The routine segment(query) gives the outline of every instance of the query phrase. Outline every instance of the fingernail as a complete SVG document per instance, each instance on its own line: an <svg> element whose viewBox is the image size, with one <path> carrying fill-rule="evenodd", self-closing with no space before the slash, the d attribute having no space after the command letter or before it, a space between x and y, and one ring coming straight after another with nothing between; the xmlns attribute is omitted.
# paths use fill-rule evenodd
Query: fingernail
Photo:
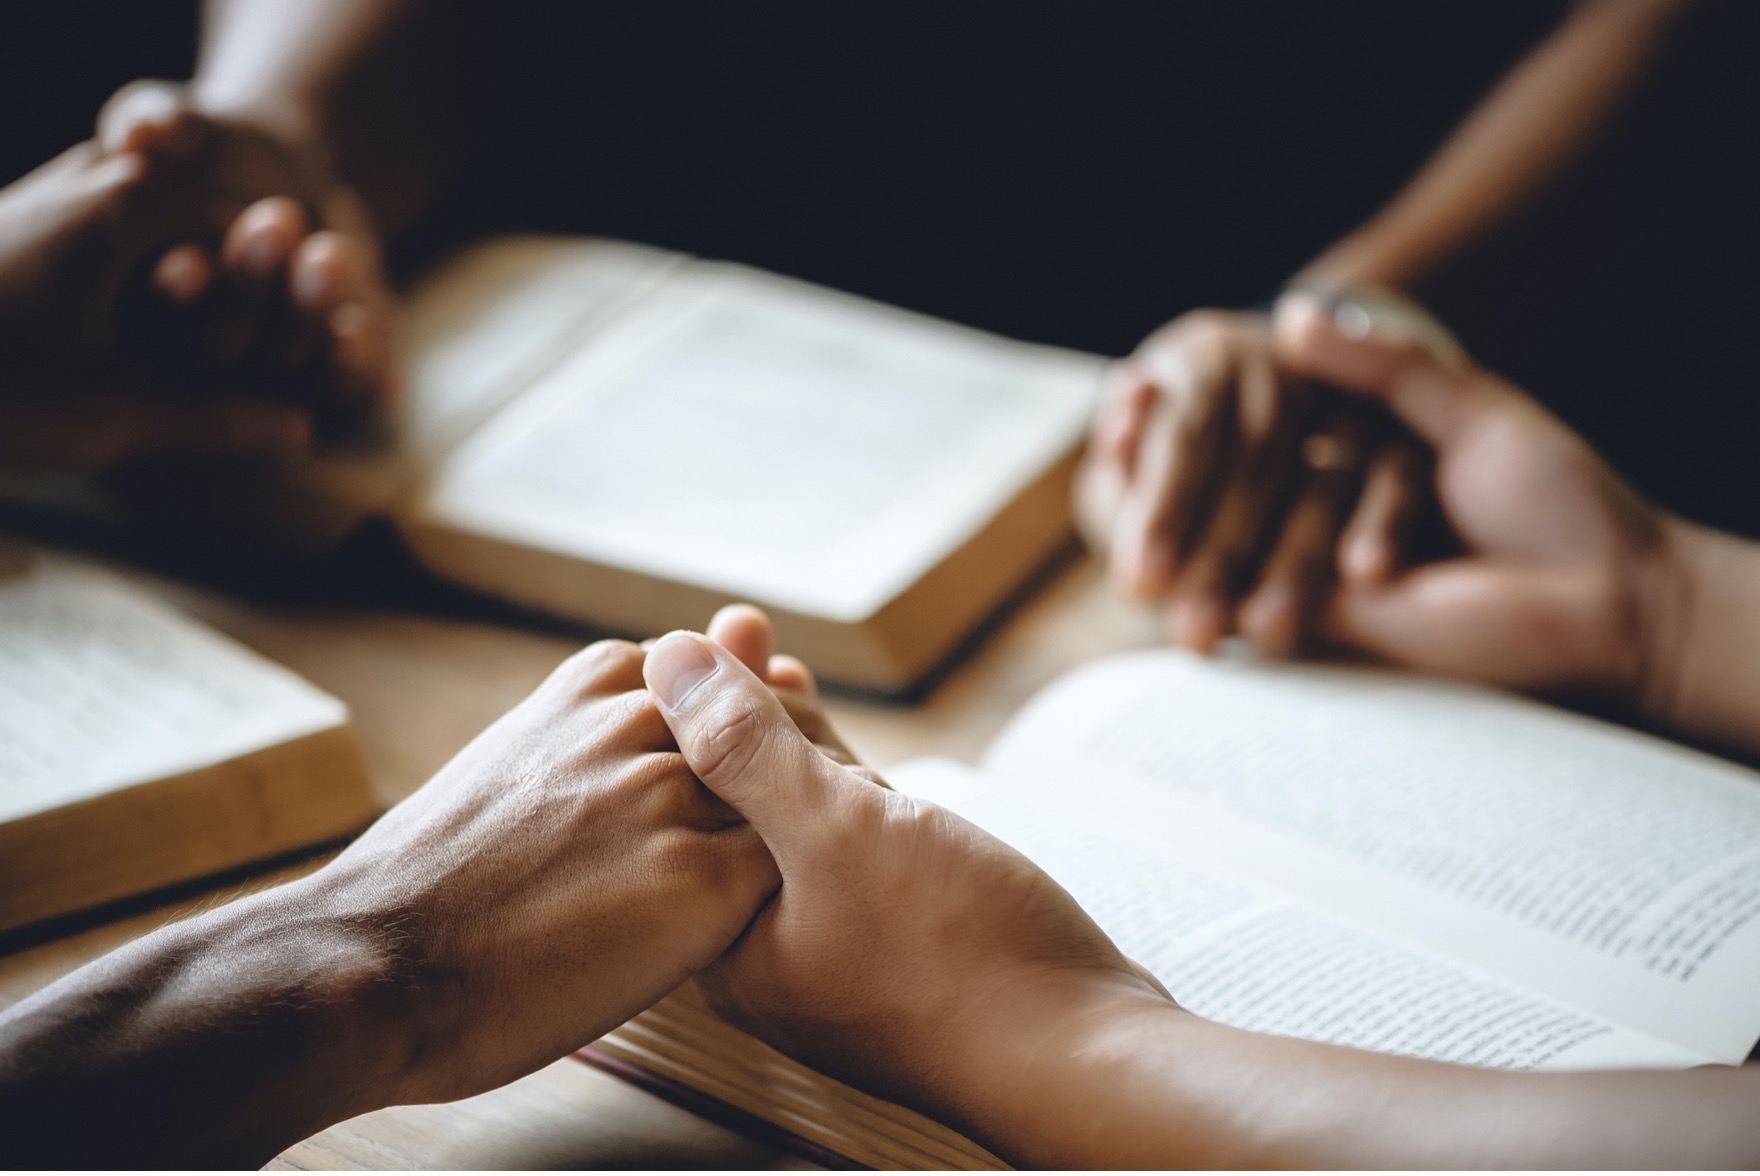
<svg viewBox="0 0 1760 1176"><path fill-rule="evenodd" d="M1280 656L1287 653L1293 641L1296 626L1294 597L1286 584L1272 584L1260 589L1242 609L1241 628L1249 634L1256 649L1262 654L1269 656Z"/></svg>
<svg viewBox="0 0 1760 1176"><path fill-rule="evenodd" d="M1262 623L1282 623L1293 611L1293 595L1288 586L1280 581L1265 586L1258 591L1250 604L1255 614L1255 618Z"/></svg>
<svg viewBox="0 0 1760 1176"><path fill-rule="evenodd" d="M322 267L315 263L302 249L301 254L293 263L290 284L290 290L296 303L305 309L313 309L324 301L329 290L329 279Z"/></svg>
<svg viewBox="0 0 1760 1176"><path fill-rule="evenodd" d="M1346 570L1351 578L1363 581L1373 581L1382 575L1387 551L1379 539L1365 538L1354 543L1347 549Z"/></svg>
<svg viewBox="0 0 1760 1176"><path fill-rule="evenodd" d="M675 711L685 708L703 685L718 672L719 664L712 654L702 643L703 639L691 634L680 632L666 635L649 651L645 664L645 678L663 707Z"/></svg>
<svg viewBox="0 0 1760 1176"><path fill-rule="evenodd" d="M1127 579L1129 597L1139 603L1145 603L1164 593L1172 577L1173 570L1171 557L1163 545L1152 544L1139 551Z"/></svg>
<svg viewBox="0 0 1760 1176"><path fill-rule="evenodd" d="M1197 652L1207 652L1213 648L1220 635L1222 625L1220 611L1213 603L1206 601L1195 601L1183 604L1176 609L1173 619L1176 640L1180 645Z"/></svg>
<svg viewBox="0 0 1760 1176"><path fill-rule="evenodd" d="M125 109L126 120L120 123L120 140L107 145L112 149L139 150L148 145L143 136L149 139L153 131L160 131L169 126L178 113L178 102L172 95L156 88L148 88L132 94Z"/></svg>
<svg viewBox="0 0 1760 1176"><path fill-rule="evenodd" d="M1375 333L1377 324L1371 309L1359 302L1349 299L1339 299L1333 307L1334 324L1340 333L1353 340L1365 340ZM1399 334L1384 330L1383 334Z"/></svg>
<svg viewBox="0 0 1760 1176"><path fill-rule="evenodd" d="M246 239L240 252L240 264L248 273L260 277L266 277L273 273L282 261L281 250L273 232L259 231Z"/></svg>
<svg viewBox="0 0 1760 1176"><path fill-rule="evenodd" d="M1342 294L1332 301L1332 320L1339 333L1354 341L1374 340L1391 345L1417 344L1445 363L1459 363L1466 355L1460 343L1448 329L1424 308L1397 293Z"/></svg>
<svg viewBox="0 0 1760 1176"><path fill-rule="evenodd" d="M205 288L207 275L206 266L192 247L179 247L167 252L158 264L155 275L160 289L175 302L189 302L199 297Z"/></svg>

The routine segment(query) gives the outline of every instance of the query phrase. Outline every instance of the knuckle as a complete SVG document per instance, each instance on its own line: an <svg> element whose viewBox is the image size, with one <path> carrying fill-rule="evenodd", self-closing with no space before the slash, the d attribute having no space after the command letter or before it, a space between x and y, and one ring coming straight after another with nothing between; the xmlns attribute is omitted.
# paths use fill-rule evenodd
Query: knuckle
<svg viewBox="0 0 1760 1176"><path fill-rule="evenodd" d="M1212 385L1204 385L1183 397L1171 414L1170 431L1175 446L1189 446L1205 442L1215 432L1221 420L1223 398L1219 389Z"/></svg>
<svg viewBox="0 0 1760 1176"><path fill-rule="evenodd" d="M1430 460L1418 446L1408 443L1401 443L1394 446L1388 460L1393 470L1393 475L1401 485L1402 490L1409 493L1415 493L1420 490L1429 472Z"/></svg>
<svg viewBox="0 0 1760 1176"><path fill-rule="evenodd" d="M627 722L635 732L657 736L667 746L673 743L670 731L657 700L645 690L630 693L631 707Z"/></svg>
<svg viewBox="0 0 1760 1176"><path fill-rule="evenodd" d="M858 793L844 795L829 809L828 818L821 827L821 834L814 848L825 860L833 862L856 862L873 856L876 846L909 827L911 816L910 809L890 802L901 800L917 805L913 798L889 791L883 795L883 803L876 804L871 797Z"/></svg>
<svg viewBox="0 0 1760 1176"><path fill-rule="evenodd" d="M699 777L709 783L723 783L741 776L762 753L771 735L756 701L745 697L731 697L716 700L692 735L689 759Z"/></svg>
<svg viewBox="0 0 1760 1176"><path fill-rule="evenodd" d="M846 765L849 771L856 775L881 788L892 791L892 786L875 770L863 764L853 762Z"/></svg>
<svg viewBox="0 0 1760 1176"><path fill-rule="evenodd" d="M625 640L604 640L592 644L572 655L562 663L552 675L550 681L565 690L578 693L590 693L609 688L626 689L641 682L640 672L645 656L638 645Z"/></svg>
<svg viewBox="0 0 1760 1176"><path fill-rule="evenodd" d="M587 764L582 769L600 780L597 789L603 799L602 807L596 806L592 819L599 820L607 813L620 813L644 827L662 831L675 828L682 830L695 828L692 819L697 806L697 783L688 766L676 753L651 753L625 763L621 769L607 774L603 760L598 763L599 771L591 771Z"/></svg>
<svg viewBox="0 0 1760 1176"><path fill-rule="evenodd" d="M767 888L776 881L777 873L773 857L762 840L750 826L743 825L701 837L699 855L706 860L705 864L717 892L742 903L750 900L746 897L755 886Z"/></svg>
<svg viewBox="0 0 1760 1176"><path fill-rule="evenodd" d="M1175 593L1177 599L1187 601L1220 600L1226 593L1225 589L1230 579L1229 554L1220 544L1205 547L1197 554L1180 574Z"/></svg>
<svg viewBox="0 0 1760 1176"><path fill-rule="evenodd" d="M1234 323L1232 317L1225 312L1210 308L1203 308L1186 313L1178 320L1183 332L1189 336L1191 341L1201 346L1216 347L1225 346L1229 341Z"/></svg>
<svg viewBox="0 0 1760 1176"><path fill-rule="evenodd" d="M676 882L715 878L721 871L720 855L712 851L714 843L711 836L680 825L668 825L651 834L646 851L650 869L659 877Z"/></svg>

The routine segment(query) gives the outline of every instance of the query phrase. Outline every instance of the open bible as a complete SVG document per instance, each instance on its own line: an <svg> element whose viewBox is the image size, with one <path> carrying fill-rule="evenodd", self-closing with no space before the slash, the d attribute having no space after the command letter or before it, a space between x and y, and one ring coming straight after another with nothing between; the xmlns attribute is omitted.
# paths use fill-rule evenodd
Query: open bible
<svg viewBox="0 0 1760 1176"><path fill-rule="evenodd" d="M1149 967L1188 1010L1248 1029L1465 1064L1522 1069L1741 1064L1760 1036L1760 773L1641 734L1501 693L1376 669L1268 664L1155 651L1098 661L1051 685L1017 714L976 769L946 760L910 762L887 773L894 786L952 808L1025 852L1069 890L1128 955ZM941 1126L811 1073L718 1021L683 991L592 1047L603 1058L728 1105L853 1162L877 1166L988 1166L995 1158Z"/></svg>
<svg viewBox="0 0 1760 1176"><path fill-rule="evenodd" d="M628 244L587 239L509 238L481 244L454 259L413 291L406 330L407 384L390 431L393 444L325 460L316 475L328 501L390 516L421 562L448 579L614 631L645 635L695 623L724 603L748 599L769 609L782 641L835 681L896 692L917 682L1069 536L1068 477L1090 413L1100 363L1096 357L1015 342L774 275Z"/></svg>
<svg viewBox="0 0 1760 1176"><path fill-rule="evenodd" d="M106 571L58 557L23 555L0 573L0 931L282 853L357 830L378 812L343 703Z"/></svg>

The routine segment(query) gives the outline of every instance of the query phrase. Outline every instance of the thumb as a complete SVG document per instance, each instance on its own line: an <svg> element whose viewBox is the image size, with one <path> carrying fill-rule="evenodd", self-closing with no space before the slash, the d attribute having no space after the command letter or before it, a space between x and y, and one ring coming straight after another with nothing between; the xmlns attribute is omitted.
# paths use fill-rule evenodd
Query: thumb
<svg viewBox="0 0 1760 1176"><path fill-rule="evenodd" d="M1604 641L1593 631L1567 621L1584 613L1586 596L1595 586L1573 570L1508 564L1478 559L1455 559L1413 570L1387 586L1344 587L1332 599L1325 620L1327 636L1395 663L1427 672L1521 688L1557 685L1561 667L1591 666L1605 660Z"/></svg>
<svg viewBox="0 0 1760 1176"><path fill-rule="evenodd" d="M127 84L106 102L97 119L96 137L106 155L126 151L186 159L199 147L207 125L194 111L183 86L159 80L141 80Z"/></svg>
<svg viewBox="0 0 1760 1176"><path fill-rule="evenodd" d="M1279 299L1274 314L1275 345L1280 362L1299 375L1378 398L1420 438L1442 449L1498 401L1499 383L1474 366L1449 333L1419 308L1365 292L1331 296L1296 289Z"/></svg>
<svg viewBox="0 0 1760 1176"><path fill-rule="evenodd" d="M811 818L846 786L843 772L812 745L789 717L774 693L731 653L701 635L679 631L664 636L648 651L643 674L685 759L698 778L751 824L779 861L786 857L792 834L813 824Z"/></svg>

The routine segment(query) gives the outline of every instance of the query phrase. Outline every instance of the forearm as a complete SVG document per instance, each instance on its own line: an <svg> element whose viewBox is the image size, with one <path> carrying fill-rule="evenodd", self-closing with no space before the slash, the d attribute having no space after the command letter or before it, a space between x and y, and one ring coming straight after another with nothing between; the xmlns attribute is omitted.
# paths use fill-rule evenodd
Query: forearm
<svg viewBox="0 0 1760 1176"><path fill-rule="evenodd" d="M295 137L311 137L321 144L340 177L362 193L384 232L397 233L422 213L458 166L469 136L462 131L470 123L461 76L470 38L465 29L466 13L455 3L406 0L208 0L194 89L198 103L212 113L251 119Z"/></svg>
<svg viewBox="0 0 1760 1176"><path fill-rule="evenodd" d="M1069 1168L1202 1167L1679 1167L1748 1166L1760 1159L1760 1074L1733 1070L1520 1074L1424 1062L1230 1029L1161 1003L1113 1017L1057 1063L1036 1070L1039 1087L1020 1105L990 1118L996 1128L984 1133L1007 1158L1027 1165Z"/></svg>
<svg viewBox="0 0 1760 1176"><path fill-rule="evenodd" d="M1689 6L1686 0L1596 0L1586 3L1506 77L1383 211L1309 264L1293 281L1326 288L1377 284L1411 291L1456 257L1493 236L1567 176L1582 161L1597 136L1607 130L1647 64L1657 54L1672 21Z"/></svg>
<svg viewBox="0 0 1760 1176"><path fill-rule="evenodd" d="M411 1060L409 1047L392 1030L401 989L397 960L372 932L326 914L320 887L302 881L248 898L155 932L88 966L0 1014L0 1106L7 1107L6 1157L26 1167L257 1166L307 1134L393 1099Z"/></svg>
<svg viewBox="0 0 1760 1176"><path fill-rule="evenodd" d="M1760 544L1675 519L1667 524L1668 544L1667 572L1650 607L1657 613L1643 702L1647 710L1665 723L1686 732L1760 752Z"/></svg>

